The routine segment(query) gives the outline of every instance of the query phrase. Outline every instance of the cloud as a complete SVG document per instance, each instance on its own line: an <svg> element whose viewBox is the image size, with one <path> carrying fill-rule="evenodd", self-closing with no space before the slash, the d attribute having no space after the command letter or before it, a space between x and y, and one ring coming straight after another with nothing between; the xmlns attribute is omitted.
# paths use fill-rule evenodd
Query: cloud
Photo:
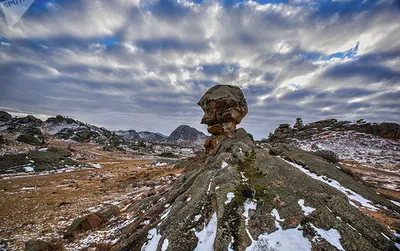
<svg viewBox="0 0 400 251"><path fill-rule="evenodd" d="M288 1L191 1L187 0L113 1L99 0L91 1L37 0L13 30L7 27L4 16L0 13L0 106L20 112L51 116L62 114L113 129L150 130L168 134L180 124L189 124L203 131L207 128L199 123L203 113L196 103L206 90L216 84L233 84L242 88L249 104L249 113L241 124L257 138L265 137L280 123L294 123L295 117L303 117L305 122L332 117L349 120L361 118L374 121L399 121L400 61L400 24L394 21L398 19L398 2L389 0L371 1L292 0Z"/></svg>

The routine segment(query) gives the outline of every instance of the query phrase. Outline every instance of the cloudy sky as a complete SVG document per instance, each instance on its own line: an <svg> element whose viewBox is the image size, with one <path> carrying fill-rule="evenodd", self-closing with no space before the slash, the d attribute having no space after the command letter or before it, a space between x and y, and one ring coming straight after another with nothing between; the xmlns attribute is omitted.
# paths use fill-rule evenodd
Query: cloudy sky
<svg viewBox="0 0 400 251"><path fill-rule="evenodd" d="M328 118L355 120L360 118L378 122L387 121L400 122L400 0L309 0L219 1L161 0L36 0L20 21L11 30L0 10L0 110L7 110L14 114L27 113L45 117L60 114L112 129L130 129L155 131L168 134L180 124L187 124L206 132L206 126L199 124L203 113L197 102L206 90L216 84L231 84L241 87L248 101L249 112L241 125L257 138L265 137L281 123L294 123L296 117L301 117L307 122Z"/></svg>

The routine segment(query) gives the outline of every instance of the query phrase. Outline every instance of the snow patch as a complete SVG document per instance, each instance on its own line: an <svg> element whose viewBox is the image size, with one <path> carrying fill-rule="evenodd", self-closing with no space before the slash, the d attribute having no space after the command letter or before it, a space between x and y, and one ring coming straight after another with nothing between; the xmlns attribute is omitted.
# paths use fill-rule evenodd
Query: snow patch
<svg viewBox="0 0 400 251"><path fill-rule="evenodd" d="M201 215L196 215L194 219L196 223L201 217Z"/></svg>
<svg viewBox="0 0 400 251"><path fill-rule="evenodd" d="M400 202L394 201L395 200L390 200L390 202L391 202L397 206L399 206L400 208Z"/></svg>
<svg viewBox="0 0 400 251"><path fill-rule="evenodd" d="M101 165L99 164L95 164L89 163L92 167L97 168L101 168Z"/></svg>
<svg viewBox="0 0 400 251"><path fill-rule="evenodd" d="M304 200L302 199L301 198L298 202L298 203L301 207L303 211L305 216L308 216L309 215L317 209L310 207L304 205Z"/></svg>
<svg viewBox="0 0 400 251"><path fill-rule="evenodd" d="M166 238L163 242L162 246L161 251L166 251L169 245L169 242L167 238Z"/></svg>
<svg viewBox="0 0 400 251"><path fill-rule="evenodd" d="M338 249L342 251L346 251L345 250L341 245L340 241L341 237L340 233L335 229L324 230L316 227L312 224L311 225L315 231L316 231L319 236L327 241L332 245ZM313 240L318 239L318 237L314 237Z"/></svg>
<svg viewBox="0 0 400 251"><path fill-rule="evenodd" d="M230 192L227 194L227 201L225 201L225 205L228 205L232 200L235 196L234 193Z"/></svg>
<svg viewBox="0 0 400 251"><path fill-rule="evenodd" d="M152 251L157 250L157 247L160 240L162 236L158 233L157 229L153 228L154 229L149 230L148 235L148 239L146 243L142 246L141 251Z"/></svg>
<svg viewBox="0 0 400 251"><path fill-rule="evenodd" d="M33 167L29 166L25 166L22 168L26 171L24 172L34 172L35 171Z"/></svg>
<svg viewBox="0 0 400 251"><path fill-rule="evenodd" d="M228 165L229 164L224 161L221 166L221 169L223 169L227 167Z"/></svg>
<svg viewBox="0 0 400 251"><path fill-rule="evenodd" d="M316 180L322 181L323 183L327 184L341 192L345 194L348 198L351 205L357 208L359 208L359 206L352 201L355 201L359 203L360 203L362 207L366 208L369 210L374 211L378 211L379 209L375 206L373 204L370 200L366 199L357 193L351 190L344 187L338 182L336 180L330 179L324 176L319 176L314 173L310 172L309 170L304 168L300 165L290 162L282 158L281 159L283 160L287 163L295 167L307 175Z"/></svg>
<svg viewBox="0 0 400 251"><path fill-rule="evenodd" d="M216 237L217 229L217 215L215 211L211 218L207 225L206 226L204 222L204 227L202 231L198 232L195 232L196 237L198 238L198 242L197 247L193 250L196 251L213 251L214 242ZM155 250L157 249L152 249Z"/></svg>
<svg viewBox="0 0 400 251"><path fill-rule="evenodd" d="M271 213L271 215L275 216L275 224L277 227L277 231L271 233L267 233L259 235L258 240L253 240L251 245L245 249L248 251L285 251L292 250L307 251L311 250L311 244L309 240L303 236L302 229L301 231L300 225L296 228L283 230L280 225L280 221L284 221L280 217L278 212L275 208Z"/></svg>

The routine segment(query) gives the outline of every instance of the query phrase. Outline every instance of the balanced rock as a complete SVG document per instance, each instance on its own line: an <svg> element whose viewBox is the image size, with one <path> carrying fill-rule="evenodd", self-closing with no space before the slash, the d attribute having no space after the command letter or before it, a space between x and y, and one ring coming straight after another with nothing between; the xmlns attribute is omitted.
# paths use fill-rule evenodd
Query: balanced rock
<svg viewBox="0 0 400 251"><path fill-rule="evenodd" d="M201 123L208 125L208 132L212 134L205 142L205 148L207 153L211 153L218 143L227 138L234 138L235 136L236 127L246 115L248 111L246 100L243 93L239 87L228 85L216 85L207 91L197 104L203 109L204 113Z"/></svg>

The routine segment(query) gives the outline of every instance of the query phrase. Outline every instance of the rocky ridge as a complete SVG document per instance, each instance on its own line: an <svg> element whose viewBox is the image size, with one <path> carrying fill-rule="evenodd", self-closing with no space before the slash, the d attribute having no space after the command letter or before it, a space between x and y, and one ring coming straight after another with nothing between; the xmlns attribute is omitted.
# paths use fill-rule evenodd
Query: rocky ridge
<svg viewBox="0 0 400 251"><path fill-rule="evenodd" d="M398 130L400 126L394 123L384 123L378 124L368 123L362 120L351 123L347 121L339 121L335 119L330 119L311 123L299 128L293 128L288 124L283 124L278 127L273 134L269 137L268 142L273 145L283 143L287 143L298 147L304 150L316 153L326 153L336 155L341 165L343 170L351 175L355 178L377 189L384 189L378 191L390 197L392 192L400 192L400 171L398 168L400 165L400 142L397 138Z"/></svg>
<svg viewBox="0 0 400 251"><path fill-rule="evenodd" d="M185 173L170 190L129 205L126 210L130 212L135 220L124 230L123 234L112 250L292 250L396 250L398 223L400 208L365 185L355 180L333 164L322 158L293 146L284 144L256 146L251 136L244 129L230 130L234 127L229 126L227 130L210 137L215 141L217 135L229 134L213 145L205 143L208 154L177 163L176 167L185 168ZM224 106L215 107L214 115L207 109L207 117L226 113ZM383 224L372 217L381 214L393 220ZM231 91L221 93L228 99L233 96ZM217 127L224 128L224 123L235 122L230 119ZM203 102L210 102L203 97Z"/></svg>
<svg viewBox="0 0 400 251"><path fill-rule="evenodd" d="M203 133L194 128L187 125L180 125L168 136L162 135L164 134L145 131L137 132L134 130L126 130L128 131L121 130L114 132L130 141L138 141L156 143L163 143L184 146L195 147L202 146L207 136Z"/></svg>
<svg viewBox="0 0 400 251"><path fill-rule="evenodd" d="M203 133L194 128L187 125L180 125L173 131L167 139L166 143L178 144L186 146L202 146L207 136Z"/></svg>

